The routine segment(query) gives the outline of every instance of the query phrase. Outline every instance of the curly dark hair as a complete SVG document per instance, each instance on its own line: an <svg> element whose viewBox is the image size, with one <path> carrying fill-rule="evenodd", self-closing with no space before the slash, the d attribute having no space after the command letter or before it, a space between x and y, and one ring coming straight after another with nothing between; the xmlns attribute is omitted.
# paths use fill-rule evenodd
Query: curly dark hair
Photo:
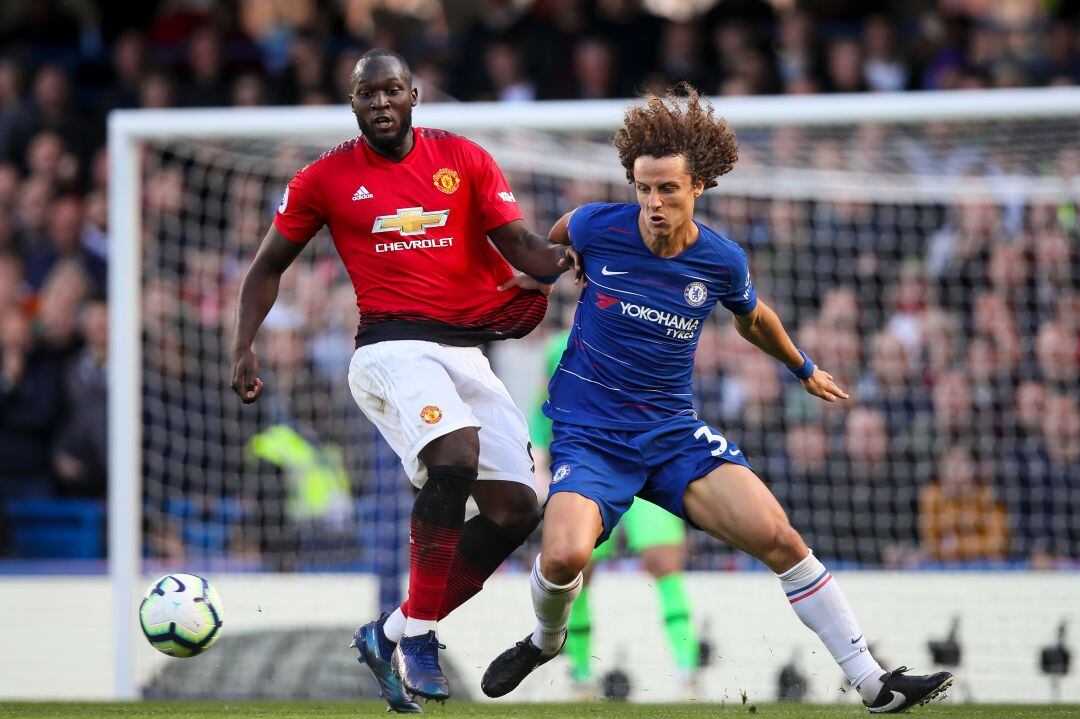
<svg viewBox="0 0 1080 719"><path fill-rule="evenodd" d="M738 146L734 133L722 118L715 117L714 109L708 101L702 100L697 90L688 83L680 83L667 91L663 97L651 94L644 95L644 104L630 107L625 114L623 125L616 132L611 142L617 150L629 182L634 183L633 171L634 161L641 156L663 157L677 155L685 155L693 181L702 181L706 189L717 185L717 178L729 172L738 158Z"/></svg>

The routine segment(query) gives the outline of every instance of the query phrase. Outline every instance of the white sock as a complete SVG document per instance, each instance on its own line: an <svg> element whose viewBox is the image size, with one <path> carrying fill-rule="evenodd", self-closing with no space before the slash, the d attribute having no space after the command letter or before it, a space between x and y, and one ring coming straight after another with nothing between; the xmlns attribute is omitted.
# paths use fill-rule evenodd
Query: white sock
<svg viewBox="0 0 1080 719"><path fill-rule="evenodd" d="M383 632L386 638L392 642L397 643L399 642L405 631L407 619L399 606L387 618L383 626Z"/></svg>
<svg viewBox="0 0 1080 719"><path fill-rule="evenodd" d="M426 634L430 631L437 631L437 620L423 620L407 617L403 632L403 636L417 636Z"/></svg>
<svg viewBox="0 0 1080 719"><path fill-rule="evenodd" d="M885 672L869 652L866 640L838 584L824 566L811 552L807 557L783 574L777 575L793 609L802 622L816 633L865 702L872 702L883 687L879 677Z"/></svg>
<svg viewBox="0 0 1080 719"><path fill-rule="evenodd" d="M532 636L533 644L540 648L544 655L552 655L558 652L563 644L573 601L581 591L583 580L581 573L567 585L557 585L544 578L540 572L541 558L538 554L531 573L530 584L534 612L537 619L537 625Z"/></svg>

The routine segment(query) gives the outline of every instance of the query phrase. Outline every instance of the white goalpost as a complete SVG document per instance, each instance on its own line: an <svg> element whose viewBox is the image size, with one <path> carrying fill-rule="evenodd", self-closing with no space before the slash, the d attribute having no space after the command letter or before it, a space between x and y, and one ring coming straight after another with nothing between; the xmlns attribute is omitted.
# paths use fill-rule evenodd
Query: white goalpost
<svg viewBox="0 0 1080 719"><path fill-rule="evenodd" d="M1009 517L1008 547L983 569L1022 568L1039 552L1077 558L1078 490L1039 484L1049 506L1071 507L1072 517L1036 537L1037 517L1022 525L1030 481L999 454L1013 438L999 420L1024 374L993 375L983 402L973 343L984 343L1006 367L1008 352L1033 354L1080 278L1036 279L1042 256L1060 247L1039 237L1059 231L1053 220L1080 201L1080 88L712 99L740 139L743 158L703 201L703 213L746 248L771 304L788 307L794 328L830 367L851 368L849 384L883 399L866 405L886 426L892 445L880 485L864 498L858 478L827 490L791 467L823 437L852 435L851 417L820 417L789 399L779 381L744 369L745 356L732 350L723 320L710 327L698 358L719 427L737 425L764 457L777 447L774 490L822 551L869 570L909 565L935 570L909 597L932 598L955 587L955 606L992 600L974 595L997 575L949 572L949 557L926 555L919 493L943 471L935 458L951 450L969 452ZM335 382L335 353L348 359L346 297L331 245L320 235L305 254L259 349L264 369L277 367L280 393L245 415L220 396L221 355L235 284L272 217L272 200L296 170L358 131L346 105L341 107L119 111L109 115L109 428L108 564L112 595L114 699L140 699L150 670L141 666L137 598L154 573L203 569L224 574L225 644L229 641L232 606L260 606L238 625L258 632L264 620L302 629L304 617L273 616L266 575L295 577L283 591L302 599L320 585L329 593L351 593L380 560L366 549L395 535L374 475L397 468L377 449ZM595 200L631 201L623 171L606 139L623 118L626 100L577 102L420 104L413 124L450 130L476 140L496 158L538 232L578 203ZM975 664L972 697L999 698L993 683L1026 693L1013 700L1047 700L1034 660L1035 646L1049 643L1059 620L1080 618L1064 601L1079 589L1075 570L1049 578L1042 594L1040 574L1018 571L1007 575L1052 623L1051 629L1002 620L1004 639ZM985 208L1001 238L1030 248L1024 279L1009 279L1007 263L987 244L982 278L1000 293L1035 285L1014 339L972 329L947 364L935 366L933 338L949 337L997 308L957 267L956 251L968 208ZM888 352L887 329L923 373L967 383L969 432L947 443L930 391L894 416L874 361ZM915 315L899 305L907 281L934 288L942 312ZM376 608L374 581L363 584L364 602L340 599L319 622L324 627ZM876 578L843 578L868 612ZM286 443L317 458L319 485L309 467L274 450ZM765 661L742 675L763 694L772 681ZM708 553L728 551L695 538L701 569L720 569ZM810 636L775 651L777 668L795 648L809 652ZM1009 686L1010 653L1025 656L1022 677ZM879 506L890 516L870 525L859 508ZM701 589L724 591L728 578L702 578ZM865 536L874 548L861 555L848 545ZM1030 629L1034 645L1008 645ZM819 700L841 702L821 682ZM1077 253L1075 235L1067 235L1066 255ZM907 585L893 578L884 585L903 593ZM505 581L491 591L510 598Z"/></svg>

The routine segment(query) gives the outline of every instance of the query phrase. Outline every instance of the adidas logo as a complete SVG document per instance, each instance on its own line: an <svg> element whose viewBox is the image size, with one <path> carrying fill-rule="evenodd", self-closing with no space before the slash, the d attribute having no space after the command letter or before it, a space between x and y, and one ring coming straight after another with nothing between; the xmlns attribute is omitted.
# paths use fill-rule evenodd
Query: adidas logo
<svg viewBox="0 0 1080 719"><path fill-rule="evenodd" d="M355 201L373 198L373 194L368 191L366 187L362 186L355 192L356 193L352 196L352 200Z"/></svg>

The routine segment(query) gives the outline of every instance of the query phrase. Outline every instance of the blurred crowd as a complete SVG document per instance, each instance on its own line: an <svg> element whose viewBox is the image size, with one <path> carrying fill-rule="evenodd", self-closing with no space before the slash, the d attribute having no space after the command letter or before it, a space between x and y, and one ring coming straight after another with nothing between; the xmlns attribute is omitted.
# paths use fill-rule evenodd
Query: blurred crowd
<svg viewBox="0 0 1080 719"><path fill-rule="evenodd" d="M108 242L105 119L110 109L343 103L357 56L372 46L393 47L411 60L425 101L625 97L684 78L717 95L888 91L1074 84L1080 75L1080 3L891 2L731 0L691 3L633 0L263 0L142 2L118 12L106 0L9 2L0 13L0 513L5 501L47 497L102 498L105 491ZM821 412L769 362L756 357L722 320L707 328L698 355L697 385L702 415L741 444L820 555L872 565L1025 560L1048 567L1080 559L1080 308L1076 206L1062 203L927 202L900 218L894 205L709 196L702 217L747 248L761 295L777 308L800 343L855 394L851 409ZM239 271L264 229L283 179L309 159L287 154L272 172L217 199L222 245L193 247L183 236L189 203L212 200L189 190L190 161L150 168L146 204L150 241L188 253L170 274L148 266L143 290L147 322L183 326L148 336L147 441L161 462L145 469L165 486L193 481L165 468L185 452L184 467L221 475L206 486L240 485L251 464L241 444L224 453L205 425L176 427L170 403L181 403L188 415L234 413L218 382L193 394L191 377L225 361L223 339ZM329 254L304 267L294 307L284 307L269 319L279 396L339 382L338 343L350 331L352 302ZM846 144L833 137L809 145L777 132L759 146L799 147L816 169L872 170L873 151L904 141L865 127ZM1005 173L1007 158L987 158L974 146L935 140L944 129L930 126L906 154L910 167L926 174ZM520 195L530 195L538 227L579 202L626 198L624 187L549 188L510 177ZM1075 177L1079 163L1068 142L1047 160L1061 176ZM334 474L333 449L354 452L348 432L332 429L324 457ZM245 536L215 540L239 553L259 553L266 541ZM163 554L182 552L185 536L152 526ZM735 561L703 543L694 550L695 567ZM158 508L193 527L190 506L169 505L163 489ZM548 328L560 325L569 287L558 289ZM273 403L265 416L284 424L293 412ZM191 327L206 332L197 352L184 344ZM204 432L190 447L175 447L177 433ZM745 138L744 166L753 162L757 145ZM347 402L330 413L356 419ZM277 522L291 500L281 493ZM326 327L327 306L342 308ZM345 456L345 468L366 461Z"/></svg>

